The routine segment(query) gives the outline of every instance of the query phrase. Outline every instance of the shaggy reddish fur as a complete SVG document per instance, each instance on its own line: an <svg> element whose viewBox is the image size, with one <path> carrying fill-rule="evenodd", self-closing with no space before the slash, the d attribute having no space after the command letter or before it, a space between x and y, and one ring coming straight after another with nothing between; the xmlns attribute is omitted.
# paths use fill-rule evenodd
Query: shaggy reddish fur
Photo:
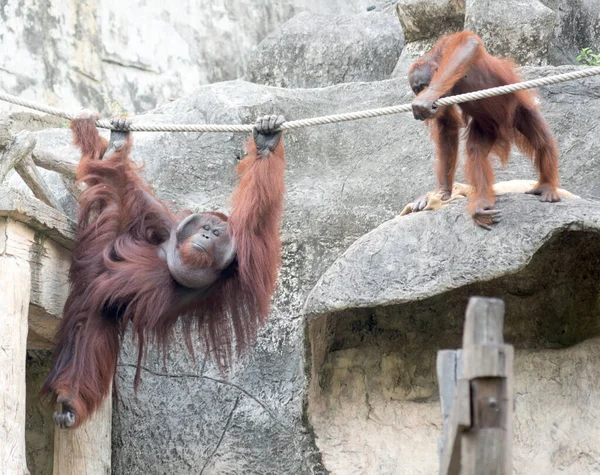
<svg viewBox="0 0 600 475"><path fill-rule="evenodd" d="M248 154L238 167L240 182L233 195L233 210L228 227L236 245L237 257L210 289L201 291L184 288L173 279L165 262L158 257L158 245L168 239L170 231L182 220L155 198L150 188L138 175L138 170L129 157L132 140L128 137L125 146L107 158L102 159L108 144L98 133L92 121L72 121L74 143L81 148L82 155L77 178L88 186L80 197L76 240L69 277L70 291L57 337L54 364L42 390L43 394L52 396L53 401L68 402L76 414L76 426L85 421L107 396L115 374L121 340L126 328L130 324L138 346L138 366L135 378L136 389L140 380L140 364L147 342L157 343L164 351L172 337L176 322L181 319L187 344L191 351L191 333L198 331L207 354L212 354L223 370L231 361L233 347L238 355L252 342L260 325L267 319L271 296L274 292L281 255L279 228L283 210L285 158L282 139L274 152L265 157L259 157L253 141L248 144ZM212 213L226 220L225 215Z"/></svg>
<svg viewBox="0 0 600 475"><path fill-rule="evenodd" d="M535 194L542 194L542 201L558 201L558 151L556 142L548 126L534 102L532 94L526 90L515 93L459 104L463 117L455 106L441 107L433 118L427 121L431 128L431 135L437 146L438 164L438 181L441 188L451 191L457 161L459 130L463 125L467 126L467 151L466 176L475 191L470 204L471 213L477 207L493 207L495 199L493 191L494 175L488 157L490 153L497 155L504 165L508 162L512 142L516 143L520 150L532 159L540 175ZM433 75L428 88L421 92L418 96L430 94L433 90L437 96L454 95L519 82L519 78L511 61L497 58L487 53L480 38L474 34L466 31L445 36L438 41L429 52L411 66L409 73L420 68L431 68ZM477 41L476 53L467 61L457 61L463 48L468 48Z"/></svg>

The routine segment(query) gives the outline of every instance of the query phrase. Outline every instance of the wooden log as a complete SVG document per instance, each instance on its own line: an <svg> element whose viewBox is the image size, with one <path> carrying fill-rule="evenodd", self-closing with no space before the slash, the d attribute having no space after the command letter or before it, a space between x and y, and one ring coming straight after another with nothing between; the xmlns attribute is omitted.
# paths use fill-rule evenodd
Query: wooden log
<svg viewBox="0 0 600 475"><path fill-rule="evenodd" d="M15 165L15 169L33 193L36 198L58 210L63 211L62 207L56 198L46 184L44 180L30 156L26 156Z"/></svg>
<svg viewBox="0 0 600 475"><path fill-rule="evenodd" d="M7 189L0 192L0 268L2 272L0 283L0 474L28 474L25 459L25 378L26 344L31 348L50 348L68 291L67 276L74 236L74 223L53 208L19 191ZM73 431L55 430L54 473L62 475L98 474L107 475L111 473L111 450L112 402L108 397L100 410L85 424ZM34 341L28 338L27 324ZM27 312L29 307L29 323Z"/></svg>
<svg viewBox="0 0 600 475"><path fill-rule="evenodd" d="M74 430L55 429L54 462L53 475L111 475L111 439L112 417L112 397L107 397L97 412L86 422Z"/></svg>
<svg viewBox="0 0 600 475"><path fill-rule="evenodd" d="M514 352L512 345L504 345L503 334L504 304L503 300L474 297L469 300L463 337L464 366L463 371L464 376L470 383L471 429L463 434L461 447L462 453L461 470L463 475L512 475L512 433L513 399L512 379Z"/></svg>
<svg viewBox="0 0 600 475"><path fill-rule="evenodd" d="M31 274L28 261L29 245L33 237L33 231L23 224L8 218L0 218L0 267L2 274L0 286L0 473L14 475L29 474L26 464L25 435L26 395L25 381L26 347L28 328L28 312L31 284Z"/></svg>
<svg viewBox="0 0 600 475"><path fill-rule="evenodd" d="M74 160L63 159L63 158L49 151L41 150L37 148L33 150L32 155L33 162L39 167L59 173L62 181L66 189L77 199L81 193L82 188L76 184L76 173L78 162Z"/></svg>
<svg viewBox="0 0 600 475"><path fill-rule="evenodd" d="M10 170L14 168L17 164L31 153L35 146L36 142L35 137L29 131L23 131L13 137L12 141L6 145L4 150L0 152L0 183L2 183Z"/></svg>
<svg viewBox="0 0 600 475"><path fill-rule="evenodd" d="M32 151L32 157L35 164L40 167L49 170L54 171L62 175L70 178L74 180L76 177L77 161L64 159L54 153L37 148Z"/></svg>

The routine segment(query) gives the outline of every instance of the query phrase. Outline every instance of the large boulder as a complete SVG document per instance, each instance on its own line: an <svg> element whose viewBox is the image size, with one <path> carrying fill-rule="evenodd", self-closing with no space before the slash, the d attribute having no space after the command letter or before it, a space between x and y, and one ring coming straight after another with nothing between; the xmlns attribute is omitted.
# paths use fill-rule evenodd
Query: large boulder
<svg viewBox="0 0 600 475"><path fill-rule="evenodd" d="M418 40L405 44L400 57L390 77L393 78L403 78L406 80L410 66L418 59L430 50L435 43L440 38L435 38Z"/></svg>
<svg viewBox="0 0 600 475"><path fill-rule="evenodd" d="M306 359L306 321L302 310L307 296L320 277L356 239L397 215L408 201L434 187L434 149L425 126L408 114L293 130L285 133L287 157L285 216L283 226L283 266L270 320L249 355L238 361L228 376L222 376L210 361L191 361L183 345L174 345L164 365L161 356L151 352L145 362L141 385L136 398L132 389L136 355L127 338L117 374L120 403L113 411L113 472L132 474L236 473L323 474L327 466L335 473L349 473L322 462L320 449L310 421L307 406L311 359ZM138 123L252 123L259 114L282 113L290 120L406 103L413 97L404 78L377 82L343 84L321 89L283 89L236 81L200 87L191 96L174 101L134 120ZM191 209L228 210L228 198L236 179L234 169L248 135L228 133L134 133L133 158L148 164L144 173L161 197ZM543 111L558 139L561 156L561 186L585 198L600 197L600 159L597 134L592 133L600 115L600 78L591 78L542 89ZM504 232L506 249L511 239L524 233L516 226L519 215L525 220L529 209L541 206L532 197L520 196L499 205L506 208L505 221L488 234L474 227L461 206L454 207L451 215L446 211L407 218L404 222L420 219L423 223L452 215L459 219L457 224L444 220L439 231L451 236L459 229L464 239L496 242L491 236ZM68 128L37 132L38 143L69 157L76 156ZM436 393L432 373L423 373L428 386L421 391L421 366L410 366L411 373L398 372L407 394ZM497 179L536 178L530 163L517 155L506 169L497 168ZM420 425L440 416L432 408L430 420L415 416L403 422L418 434L424 429L437 434L435 425L425 429ZM434 335L440 318L418 320L423 335ZM566 203L541 207L547 214L531 215L537 220L551 219ZM526 73L534 77L565 71L553 68L533 68ZM436 340L432 336L423 360L435 358ZM428 437L421 450L432 462L436 458ZM355 335L367 335L369 319L356 327ZM386 458L385 465L371 473L394 473ZM422 263L432 269L440 264L441 258ZM410 304L421 313L420 300ZM533 371L521 377L535 379ZM561 407L548 405L548 413ZM405 342L402 332L395 341ZM548 434L556 429L543 425ZM377 280L383 289L386 280ZM392 443L403 446L404 440Z"/></svg>
<svg viewBox="0 0 600 475"><path fill-rule="evenodd" d="M307 299L305 311L309 318L309 330L311 381L308 412L325 465L333 473L434 473L437 469L436 449L441 427L440 409L435 378L436 350L461 347L464 314L469 296L480 295L503 298L506 306L504 338L516 347L516 395L514 465L517 474L559 473L564 466L572 473L587 473L588 464L600 465L600 450L593 440L600 427L600 408L598 404L600 348L600 202L572 198L550 206L533 196L509 195L500 197L497 206L504 211L504 221L491 232L474 229L471 219L464 213L464 199L442 210L394 218L359 239L324 273Z"/></svg>
<svg viewBox="0 0 600 475"><path fill-rule="evenodd" d="M465 16L464 0L399 0L396 5L396 13L401 23L406 43L399 59L390 77L405 77L411 64L431 48L436 41L444 35L462 30Z"/></svg>
<svg viewBox="0 0 600 475"><path fill-rule="evenodd" d="M464 0L398 0L396 4L396 12L402 26L406 43L433 38L438 38L448 33L461 30L464 22L465 10Z"/></svg>
<svg viewBox="0 0 600 475"><path fill-rule="evenodd" d="M592 47L596 52L600 52L600 2L593 0L539 0L545 5L557 13L557 21L550 44L548 55L549 64L573 64L583 48Z"/></svg>
<svg viewBox="0 0 600 475"><path fill-rule="evenodd" d="M398 60L404 44L401 27L397 19L387 13L371 12L354 15L336 15L326 16L304 12L297 15L275 32L263 40L248 61L245 78L249 81L266 85L293 88L323 87L341 83L361 81L374 81L386 79L390 76Z"/></svg>
<svg viewBox="0 0 600 475"><path fill-rule="evenodd" d="M483 40L487 49L491 54L503 57L510 57L519 65L543 65L548 63L548 50L556 22L556 13L538 0L504 0L500 2L493 0L466 0L464 28L478 34Z"/></svg>

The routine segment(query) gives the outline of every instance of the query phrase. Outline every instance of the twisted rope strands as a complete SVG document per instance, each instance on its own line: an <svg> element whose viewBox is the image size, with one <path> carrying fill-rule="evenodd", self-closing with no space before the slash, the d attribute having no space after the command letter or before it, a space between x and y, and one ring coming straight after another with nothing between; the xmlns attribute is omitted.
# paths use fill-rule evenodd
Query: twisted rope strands
<svg viewBox="0 0 600 475"><path fill-rule="evenodd" d="M439 99L433 106L447 106L511 93L519 91L593 76L600 75L600 67L593 67L576 71L482 90ZM348 113L337 114L313 118L303 119L286 122L281 126L281 130L290 130L303 127L308 127L389 115L412 111L411 103ZM128 131L160 132L250 132L254 129L252 124L130 124ZM0 91L0 100L24 107L71 120L77 118L78 114L43 105L36 102L25 100ZM109 120L101 119L96 121L96 127L116 130Z"/></svg>

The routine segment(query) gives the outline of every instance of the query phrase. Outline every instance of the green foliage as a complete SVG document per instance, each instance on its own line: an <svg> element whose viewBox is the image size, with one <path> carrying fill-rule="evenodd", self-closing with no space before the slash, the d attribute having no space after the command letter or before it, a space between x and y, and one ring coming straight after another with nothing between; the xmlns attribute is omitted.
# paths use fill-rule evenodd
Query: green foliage
<svg viewBox="0 0 600 475"><path fill-rule="evenodd" d="M576 60L581 64L592 66L600 66L600 53L595 53L593 49L588 47L581 50L580 54L577 56Z"/></svg>

